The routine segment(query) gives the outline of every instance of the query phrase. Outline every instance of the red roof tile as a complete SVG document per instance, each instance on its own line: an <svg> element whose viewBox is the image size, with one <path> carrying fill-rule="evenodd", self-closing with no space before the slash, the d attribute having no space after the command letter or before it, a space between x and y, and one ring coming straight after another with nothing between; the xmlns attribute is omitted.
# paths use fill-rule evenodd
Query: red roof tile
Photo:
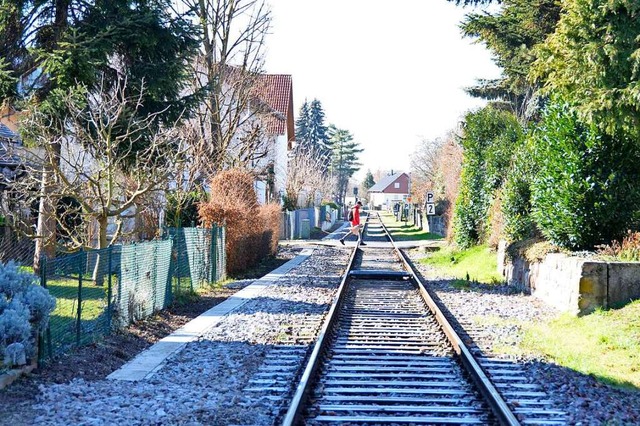
<svg viewBox="0 0 640 426"><path fill-rule="evenodd" d="M290 75L276 74L264 74L259 76L258 90L260 99L268 105L274 112L278 113L279 117L274 117L274 119L269 121L268 125L269 131L278 134L285 134L287 127L287 116L291 107L292 97L292 79Z"/></svg>

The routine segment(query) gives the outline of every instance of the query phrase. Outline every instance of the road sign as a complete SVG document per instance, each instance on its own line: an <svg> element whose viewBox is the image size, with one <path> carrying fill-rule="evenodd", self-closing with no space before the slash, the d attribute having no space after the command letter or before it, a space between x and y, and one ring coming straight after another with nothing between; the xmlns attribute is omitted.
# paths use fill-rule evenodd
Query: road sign
<svg viewBox="0 0 640 426"><path fill-rule="evenodd" d="M435 203L426 203L426 214L429 215L435 215Z"/></svg>
<svg viewBox="0 0 640 426"><path fill-rule="evenodd" d="M434 193L430 191L426 193L426 203L434 203L435 201Z"/></svg>

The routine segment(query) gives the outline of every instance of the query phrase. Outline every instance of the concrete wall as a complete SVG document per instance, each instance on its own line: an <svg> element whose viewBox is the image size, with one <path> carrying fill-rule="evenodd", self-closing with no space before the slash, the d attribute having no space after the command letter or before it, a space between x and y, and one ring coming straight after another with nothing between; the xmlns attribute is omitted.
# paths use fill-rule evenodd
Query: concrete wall
<svg viewBox="0 0 640 426"><path fill-rule="evenodd" d="M506 244L501 242L498 252L498 269L510 285L518 286L557 309L577 315L588 314L599 308L609 308L623 305L634 299L640 299L640 263L612 262L598 261L555 253L547 254L541 262L531 263L520 257L510 260L506 259L505 252Z"/></svg>
<svg viewBox="0 0 640 426"><path fill-rule="evenodd" d="M330 207L326 206L315 207L283 212L281 218L280 239L305 239L309 237L309 230L313 227L318 227L325 231L331 228L339 218L339 210Z"/></svg>

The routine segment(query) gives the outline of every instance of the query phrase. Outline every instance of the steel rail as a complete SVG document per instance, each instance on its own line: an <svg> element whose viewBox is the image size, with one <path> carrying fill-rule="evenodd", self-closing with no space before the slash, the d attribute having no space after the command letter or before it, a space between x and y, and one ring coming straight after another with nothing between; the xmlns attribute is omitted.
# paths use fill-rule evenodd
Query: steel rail
<svg viewBox="0 0 640 426"><path fill-rule="evenodd" d="M462 363L484 397L488 403L492 411L498 420L502 425L518 426L521 424L516 417L472 354L468 348L448 321L433 299L429 294L407 259L397 246L383 222L378 213L378 218L396 253L415 282L425 302L436 318L453 347L456 353L460 356Z"/></svg>
<svg viewBox="0 0 640 426"><path fill-rule="evenodd" d="M308 361L290 405L282 423L283 426L293 426L298 424L307 398L313 384L313 380L320 365L321 356L325 350L330 340L328 334L332 329L337 317L337 313L344 299L346 284L349 277L349 273L353 266L354 261L360 244L361 238L359 238L352 253L331 306ZM362 231L364 234L369 217L368 214Z"/></svg>

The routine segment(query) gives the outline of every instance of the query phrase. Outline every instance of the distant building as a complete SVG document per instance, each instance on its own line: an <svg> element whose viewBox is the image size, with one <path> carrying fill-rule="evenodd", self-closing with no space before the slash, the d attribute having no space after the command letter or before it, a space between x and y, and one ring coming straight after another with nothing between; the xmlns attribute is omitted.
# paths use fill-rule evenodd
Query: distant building
<svg viewBox="0 0 640 426"><path fill-rule="evenodd" d="M401 172L383 178L368 190L369 202L370 207L374 209L389 209L397 202L406 201L410 194L410 178L407 173Z"/></svg>
<svg viewBox="0 0 640 426"><path fill-rule="evenodd" d="M19 139L18 134L18 121L20 118L20 113L10 106L5 105L0 107L0 139L7 138L14 140L14 141Z"/></svg>
<svg viewBox="0 0 640 426"><path fill-rule="evenodd" d="M21 165L23 160L17 155L18 149L23 145L17 130L18 113L12 107L2 107L0 110L0 190L4 190L9 182L15 179L21 172ZM2 198L2 194L0 194L0 199Z"/></svg>

